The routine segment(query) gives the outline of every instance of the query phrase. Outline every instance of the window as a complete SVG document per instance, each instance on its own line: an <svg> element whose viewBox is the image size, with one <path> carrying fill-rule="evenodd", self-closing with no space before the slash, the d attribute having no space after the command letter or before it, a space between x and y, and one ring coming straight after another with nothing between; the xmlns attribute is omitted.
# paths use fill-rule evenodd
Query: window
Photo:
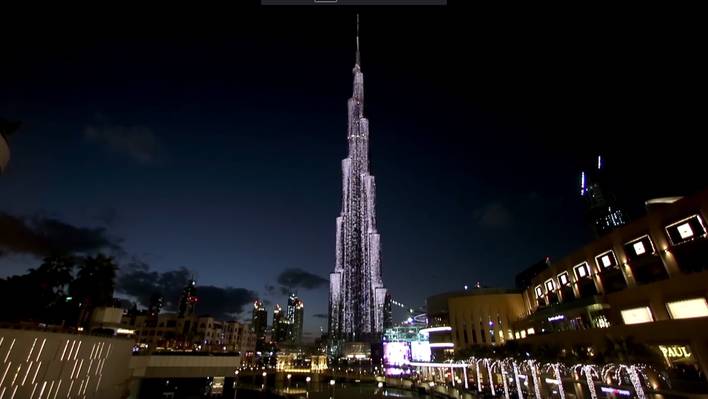
<svg viewBox="0 0 708 399"><path fill-rule="evenodd" d="M601 269L613 267L618 265L616 257L613 251L609 249L609 251L603 253L595 257L596 262L597 266Z"/></svg>
<svg viewBox="0 0 708 399"><path fill-rule="evenodd" d="M655 253L655 249L652 241L648 235L645 235L640 237L625 244L625 252L630 260L638 258L638 257Z"/></svg>
<svg viewBox="0 0 708 399"><path fill-rule="evenodd" d="M532 335L535 334L535 329L533 328L528 328L526 331L528 335Z"/></svg>
<svg viewBox="0 0 708 399"><path fill-rule="evenodd" d="M569 280L568 273L566 272L564 272L558 275L558 279L560 283L561 286L569 285L570 281Z"/></svg>
<svg viewBox="0 0 708 399"><path fill-rule="evenodd" d="M543 290L541 286L542 285L539 285L535 287L536 297L539 298L543 296Z"/></svg>
<svg viewBox="0 0 708 399"><path fill-rule="evenodd" d="M551 292L555 290L555 282L553 279L549 279L545 281L546 290L549 292Z"/></svg>
<svg viewBox="0 0 708 399"><path fill-rule="evenodd" d="M643 323L650 322L654 321L653 316L649 307L647 306L642 307L627 309L621 311L621 315L623 320L626 325Z"/></svg>
<svg viewBox="0 0 708 399"><path fill-rule="evenodd" d="M586 278L586 277L590 277L590 271L589 266L587 262L584 262L580 264L575 266L574 269L576 276L577 279Z"/></svg>
<svg viewBox="0 0 708 399"><path fill-rule="evenodd" d="M667 308L672 319L682 319L708 316L708 304L705 298L693 298L691 299L682 300L667 303Z"/></svg>
<svg viewBox="0 0 708 399"><path fill-rule="evenodd" d="M702 237L706 236L706 230L702 220L698 215L694 215L674 223L666 227L665 229L670 240L673 245L678 245Z"/></svg>

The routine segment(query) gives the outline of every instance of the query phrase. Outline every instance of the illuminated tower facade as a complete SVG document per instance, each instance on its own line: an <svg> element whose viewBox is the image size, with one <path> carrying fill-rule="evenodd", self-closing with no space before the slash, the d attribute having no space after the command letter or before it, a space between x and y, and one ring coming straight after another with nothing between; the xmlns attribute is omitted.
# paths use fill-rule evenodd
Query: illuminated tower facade
<svg viewBox="0 0 708 399"><path fill-rule="evenodd" d="M599 237L621 226L625 225L628 221L622 209L617 205L615 196L609 189L609 184L602 156L598 155L596 168L586 173L585 171L581 172L580 183L580 195L585 200L586 206L586 219L594 234Z"/></svg>
<svg viewBox="0 0 708 399"><path fill-rule="evenodd" d="M342 191L342 210L336 221L336 261L334 270L330 275L329 329L332 338L348 341L374 341L383 333L386 290L383 285L380 258L380 237L376 227L375 200L375 180L369 171L368 145L369 141L369 122L364 116L364 78L361 68L359 45L358 24L357 20L357 36L356 61L353 70L353 95L348 101L348 157L342 161L343 184Z"/></svg>

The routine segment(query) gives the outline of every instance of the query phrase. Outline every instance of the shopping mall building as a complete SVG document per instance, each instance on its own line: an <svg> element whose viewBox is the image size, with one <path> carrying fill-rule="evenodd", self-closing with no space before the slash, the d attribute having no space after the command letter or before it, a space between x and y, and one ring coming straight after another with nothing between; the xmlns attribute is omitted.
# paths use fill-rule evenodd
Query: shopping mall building
<svg viewBox="0 0 708 399"><path fill-rule="evenodd" d="M706 237L706 218L708 214L708 189L695 195L681 198L674 197L647 201L645 216L610 232L556 262L542 262L520 273L516 280L523 282L518 291L477 289L428 297L428 317L436 332L429 339L450 352L479 345L498 345L512 339L537 347L547 345L565 348L589 347L605 352L609 337L616 342L630 340L648 345L661 354L672 371L688 378L704 379L708 369L708 243Z"/></svg>

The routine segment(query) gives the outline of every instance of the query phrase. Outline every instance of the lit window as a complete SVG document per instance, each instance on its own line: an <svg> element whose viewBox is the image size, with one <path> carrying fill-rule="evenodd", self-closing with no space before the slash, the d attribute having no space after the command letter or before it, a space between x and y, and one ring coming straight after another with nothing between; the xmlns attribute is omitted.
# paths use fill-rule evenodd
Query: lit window
<svg viewBox="0 0 708 399"><path fill-rule="evenodd" d="M630 261L639 257L655 253L654 245L651 239L647 234L629 242L624 245L625 251Z"/></svg>
<svg viewBox="0 0 708 399"><path fill-rule="evenodd" d="M539 285L535 287L535 290L537 298L539 298L543 296L543 291L541 286Z"/></svg>
<svg viewBox="0 0 708 399"><path fill-rule="evenodd" d="M667 234L673 245L681 244L699 237L704 237L706 234L706 230L702 220L697 214L674 223L666 227Z"/></svg>
<svg viewBox="0 0 708 399"><path fill-rule="evenodd" d="M598 255L595 259L598 267L603 268L613 267L617 265L617 261L614 252L611 250Z"/></svg>
<svg viewBox="0 0 708 399"><path fill-rule="evenodd" d="M705 298L693 298L679 301L668 302L667 305L670 315L672 319L680 319L700 317L704 317L708 316L708 304Z"/></svg>
<svg viewBox="0 0 708 399"><path fill-rule="evenodd" d="M522 339L525 338L526 338L526 331L524 330L523 329L520 333L520 335Z"/></svg>
<svg viewBox="0 0 708 399"><path fill-rule="evenodd" d="M568 273L566 272L559 274L558 277L559 280L561 285L568 285L569 283Z"/></svg>
<svg viewBox="0 0 708 399"><path fill-rule="evenodd" d="M646 250L642 242L638 242L633 245L634 250L637 255L641 255L645 253L646 251Z"/></svg>
<svg viewBox="0 0 708 399"><path fill-rule="evenodd" d="M646 307L641 307L629 309L622 310L621 315L625 325L644 323L654 321L653 316L649 307L645 306Z"/></svg>
<svg viewBox="0 0 708 399"><path fill-rule="evenodd" d="M550 292L555 290L555 283L553 279L550 279L545 282L546 290Z"/></svg>
<svg viewBox="0 0 708 399"><path fill-rule="evenodd" d="M528 328L526 331L528 335L532 335L536 333L535 332L534 328Z"/></svg>
<svg viewBox="0 0 708 399"><path fill-rule="evenodd" d="M576 276L578 279L586 277L589 277L590 274L589 267L586 261L574 267L575 272Z"/></svg>
<svg viewBox="0 0 708 399"><path fill-rule="evenodd" d="M677 229L681 237L682 238L686 239L691 237L694 235L693 231L688 223L685 223L678 226L677 225Z"/></svg>
<svg viewBox="0 0 708 399"><path fill-rule="evenodd" d="M520 334L517 330L514 334L515 339L520 339Z"/></svg>

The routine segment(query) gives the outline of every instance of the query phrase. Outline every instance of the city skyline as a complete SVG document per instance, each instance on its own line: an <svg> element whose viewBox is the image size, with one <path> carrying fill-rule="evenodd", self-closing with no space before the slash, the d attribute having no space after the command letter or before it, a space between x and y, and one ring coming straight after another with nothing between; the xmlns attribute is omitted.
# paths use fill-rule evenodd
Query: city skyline
<svg viewBox="0 0 708 399"><path fill-rule="evenodd" d="M2 226L21 227L23 232L67 231L82 234L94 248L117 254L122 268L161 278L186 267L195 275L201 297L233 300L232 310L248 311L254 295L281 304L293 283L308 306L305 327L311 336L327 325L327 276L334 262L331 217L337 214L341 190L338 163L343 156L344 101L350 94L353 13L293 18L285 13L261 13L239 27L213 27L197 33L182 31L179 23L165 28L175 39L155 31L148 21L136 22L134 34L114 34L117 23L92 26L93 38L76 40L79 33L57 28L55 37L37 39L28 33L7 49L0 116L23 121L23 127L9 139L13 155L0 185ZM577 181L584 162L602 152L610 169L624 182L616 194L631 215L641 214L644 200L658 196L691 194L704 185L691 171L700 170L700 157L678 140L656 144L647 135L691 131L695 105L674 86L691 87L686 71L652 56L679 51L650 37L632 45L633 61L616 37L626 37L625 27L611 23L602 33L583 33L591 24L582 22L563 39L543 31L505 33L469 23L449 11L412 12L392 33L387 21L393 13L362 14L369 100L366 111L377 124L371 156L379 184L377 216L385 239L385 283L396 300L416 307L425 295L461 287L463 282L509 287L512 275L545 256L561 257L587 240L582 200L577 196ZM0 268L3 277L37 266L45 247L3 240ZM468 64L460 49L472 49L474 64ZM626 78L625 71L637 71L637 78ZM485 35L499 35L492 45Z"/></svg>

